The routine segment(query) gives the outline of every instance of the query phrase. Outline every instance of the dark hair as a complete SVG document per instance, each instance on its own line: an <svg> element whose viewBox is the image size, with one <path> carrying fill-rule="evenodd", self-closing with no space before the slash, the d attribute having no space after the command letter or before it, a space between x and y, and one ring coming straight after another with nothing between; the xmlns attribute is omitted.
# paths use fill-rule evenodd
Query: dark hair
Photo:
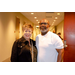
<svg viewBox="0 0 75 75"><path fill-rule="evenodd" d="M60 31L58 34L59 35L61 35Z"/></svg>

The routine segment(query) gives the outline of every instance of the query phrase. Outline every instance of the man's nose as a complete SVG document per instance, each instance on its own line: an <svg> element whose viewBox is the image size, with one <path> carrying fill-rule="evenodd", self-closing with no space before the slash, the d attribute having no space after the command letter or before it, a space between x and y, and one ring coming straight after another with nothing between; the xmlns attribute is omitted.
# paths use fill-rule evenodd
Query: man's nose
<svg viewBox="0 0 75 75"><path fill-rule="evenodd" d="M45 26L44 22L43 24L42 22L41 26Z"/></svg>

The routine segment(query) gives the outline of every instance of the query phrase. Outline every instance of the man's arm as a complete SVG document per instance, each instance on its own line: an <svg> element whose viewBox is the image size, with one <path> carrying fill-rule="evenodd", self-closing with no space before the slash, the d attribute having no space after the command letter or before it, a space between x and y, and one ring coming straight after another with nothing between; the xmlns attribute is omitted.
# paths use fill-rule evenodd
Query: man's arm
<svg viewBox="0 0 75 75"><path fill-rule="evenodd" d="M57 62L62 62L64 54L64 49L56 49L58 53Z"/></svg>

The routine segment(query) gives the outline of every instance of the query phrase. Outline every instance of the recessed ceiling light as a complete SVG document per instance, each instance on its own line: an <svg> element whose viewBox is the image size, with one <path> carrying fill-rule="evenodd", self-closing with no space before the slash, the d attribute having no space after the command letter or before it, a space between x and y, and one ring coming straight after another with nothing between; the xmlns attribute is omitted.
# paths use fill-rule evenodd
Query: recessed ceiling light
<svg viewBox="0 0 75 75"><path fill-rule="evenodd" d="M35 26L38 28L40 26Z"/></svg>
<svg viewBox="0 0 75 75"><path fill-rule="evenodd" d="M38 21L38 23L39 23L39 22Z"/></svg>
<svg viewBox="0 0 75 75"><path fill-rule="evenodd" d="M33 17L36 19L38 17Z"/></svg>
<svg viewBox="0 0 75 75"><path fill-rule="evenodd" d="M60 15L60 13L57 13L57 15Z"/></svg>
<svg viewBox="0 0 75 75"><path fill-rule="evenodd" d="M37 19L36 21L38 21Z"/></svg>
<svg viewBox="0 0 75 75"><path fill-rule="evenodd" d="M54 21L56 21L55 19Z"/></svg>
<svg viewBox="0 0 75 75"><path fill-rule="evenodd" d="M33 14L35 13L30 13Z"/></svg>
<svg viewBox="0 0 75 75"><path fill-rule="evenodd" d="M51 24L54 25L54 22Z"/></svg>
<svg viewBox="0 0 75 75"><path fill-rule="evenodd" d="M53 23L52 25L54 25Z"/></svg>
<svg viewBox="0 0 75 75"><path fill-rule="evenodd" d="M57 19L57 17L54 18Z"/></svg>

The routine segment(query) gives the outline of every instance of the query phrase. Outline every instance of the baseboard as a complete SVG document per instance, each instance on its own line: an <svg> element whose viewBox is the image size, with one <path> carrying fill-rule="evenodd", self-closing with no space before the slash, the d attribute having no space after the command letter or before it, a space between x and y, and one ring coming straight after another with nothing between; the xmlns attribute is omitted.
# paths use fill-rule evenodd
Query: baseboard
<svg viewBox="0 0 75 75"><path fill-rule="evenodd" d="M8 58L1 62L11 62L10 57Z"/></svg>

